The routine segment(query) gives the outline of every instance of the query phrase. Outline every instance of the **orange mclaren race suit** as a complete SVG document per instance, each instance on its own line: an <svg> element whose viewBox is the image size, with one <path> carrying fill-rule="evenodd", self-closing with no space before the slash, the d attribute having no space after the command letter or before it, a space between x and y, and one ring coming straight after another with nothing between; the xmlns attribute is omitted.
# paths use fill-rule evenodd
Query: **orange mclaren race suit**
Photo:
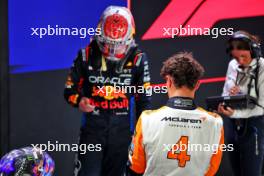
<svg viewBox="0 0 264 176"><path fill-rule="evenodd" d="M149 110L143 112L138 121L129 154L129 175L138 175L140 174L150 176L213 176L217 171L221 161L222 153L221 147L224 145L224 140L222 118L218 115L207 112L205 110L196 107L192 99L180 97L174 97L169 99L166 106L164 106L157 110Z"/></svg>
<svg viewBox="0 0 264 176"><path fill-rule="evenodd" d="M96 146L94 151L89 151L85 154L79 154L76 163L75 175L81 176L92 175L112 175L116 176L121 175L126 165L128 148L131 141L131 137L133 132L133 116L136 120L143 110L149 109L150 103L150 98L147 87L150 85L150 78L148 61L145 53L142 52L136 47L131 48L128 52L126 57L121 61L117 62L105 59L102 54L95 40L94 39L86 49L82 49L75 60L67 79L66 86L64 93L66 101L77 108L82 97L86 97L90 99L90 104L96 107L92 113L84 113L80 136L80 144L93 144Z"/></svg>

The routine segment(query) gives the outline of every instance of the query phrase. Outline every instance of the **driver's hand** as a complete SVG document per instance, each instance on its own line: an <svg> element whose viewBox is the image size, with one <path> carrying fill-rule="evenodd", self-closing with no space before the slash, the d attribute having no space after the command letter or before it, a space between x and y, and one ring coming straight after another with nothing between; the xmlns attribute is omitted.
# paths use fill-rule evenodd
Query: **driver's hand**
<svg viewBox="0 0 264 176"><path fill-rule="evenodd" d="M79 110L83 112L87 112L86 113L94 111L95 106L91 105L90 102L89 98L85 97L82 97L80 102L79 105Z"/></svg>

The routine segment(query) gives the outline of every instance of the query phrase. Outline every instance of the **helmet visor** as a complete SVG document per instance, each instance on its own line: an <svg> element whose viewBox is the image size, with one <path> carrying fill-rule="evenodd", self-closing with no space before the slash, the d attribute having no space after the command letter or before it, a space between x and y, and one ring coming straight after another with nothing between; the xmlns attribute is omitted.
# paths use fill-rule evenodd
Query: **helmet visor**
<svg viewBox="0 0 264 176"><path fill-rule="evenodd" d="M125 55L127 51L128 47L128 45L124 44L114 44L102 42L98 42L99 44L100 49L105 57L108 58L113 58L113 57L118 59L122 59Z"/></svg>

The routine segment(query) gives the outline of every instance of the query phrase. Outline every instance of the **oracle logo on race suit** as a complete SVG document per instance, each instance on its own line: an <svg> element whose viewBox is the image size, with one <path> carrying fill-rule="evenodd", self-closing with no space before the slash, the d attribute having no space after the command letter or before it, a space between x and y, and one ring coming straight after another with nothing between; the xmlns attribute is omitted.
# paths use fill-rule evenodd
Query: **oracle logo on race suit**
<svg viewBox="0 0 264 176"><path fill-rule="evenodd" d="M89 82L94 83L96 83L107 84L107 83L115 85L130 85L131 83L131 78L126 78L122 79L117 77L111 77L113 78L108 77L98 76L89 76Z"/></svg>

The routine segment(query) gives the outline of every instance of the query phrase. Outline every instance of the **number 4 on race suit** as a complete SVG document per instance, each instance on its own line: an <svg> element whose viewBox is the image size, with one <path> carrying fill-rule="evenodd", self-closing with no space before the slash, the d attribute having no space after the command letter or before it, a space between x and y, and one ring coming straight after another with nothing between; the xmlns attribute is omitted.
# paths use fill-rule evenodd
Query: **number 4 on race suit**
<svg viewBox="0 0 264 176"><path fill-rule="evenodd" d="M188 136L181 136L181 137L176 144L172 146L172 148L167 154L167 158L170 159L178 160L178 166L181 167L185 167L187 161L190 161L191 156L187 154L188 146Z"/></svg>

